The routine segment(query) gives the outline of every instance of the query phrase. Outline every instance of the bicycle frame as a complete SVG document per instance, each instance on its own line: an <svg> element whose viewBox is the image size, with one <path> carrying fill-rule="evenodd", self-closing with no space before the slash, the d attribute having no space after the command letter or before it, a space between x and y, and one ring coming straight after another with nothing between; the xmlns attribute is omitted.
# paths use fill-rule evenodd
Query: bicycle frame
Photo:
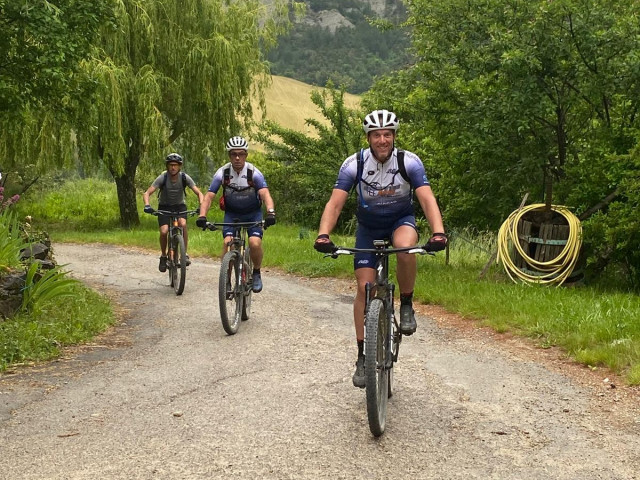
<svg viewBox="0 0 640 480"><path fill-rule="evenodd" d="M227 334L232 335L236 333L241 320L248 320L250 315L252 287L252 264L250 252L248 245L248 231L251 227L260 225L265 226L262 220L257 222L207 223L205 229L216 230L220 227L233 227L232 240L226 245L227 249L222 258L218 291L222 325ZM235 308L229 308L232 304Z"/></svg>
<svg viewBox="0 0 640 480"><path fill-rule="evenodd" d="M182 256L186 256L186 251L184 237L184 229L180 225L180 221L181 215L191 216L197 214L199 210L190 210L178 212L163 210L154 210L151 214L157 216L165 216L169 217L169 230L167 236L167 268L170 280L170 284L174 289L177 295L181 295L184 289L186 274L186 263L179 258L176 258L176 250L182 250Z"/></svg>
<svg viewBox="0 0 640 480"><path fill-rule="evenodd" d="M336 247L333 253L326 255L335 258L341 254L372 253L376 256L375 275L375 283L366 283L364 316L365 322L365 381L368 419L371 432L378 438L385 430L387 402L392 395L393 365L398 359L399 348L402 338L400 326L395 317L394 295L395 285L389 281L389 255L396 253L415 253L424 254L428 253L424 247L389 248L390 242L386 240L374 240L374 249Z"/></svg>

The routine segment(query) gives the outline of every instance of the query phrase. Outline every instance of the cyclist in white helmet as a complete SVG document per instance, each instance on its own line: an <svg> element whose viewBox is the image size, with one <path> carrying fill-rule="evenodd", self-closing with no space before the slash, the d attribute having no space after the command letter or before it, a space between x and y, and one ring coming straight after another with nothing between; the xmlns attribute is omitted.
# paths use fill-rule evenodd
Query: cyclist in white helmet
<svg viewBox="0 0 640 480"><path fill-rule="evenodd" d="M263 174L251 163L247 162L249 146L246 140L240 136L234 136L227 141L226 148L230 161L217 170L200 208L200 215L195 225L205 229L207 221L206 215L220 187L224 190L219 204L225 211L223 223L244 222L262 221L262 204L266 207L265 228L276 224L274 202L271 196ZM252 278L252 290L257 293L261 291L263 287L260 270L263 257L262 239L263 231L261 227L256 226L249 229L249 239L250 253L254 268ZM233 237L233 227L224 227L222 233L224 237L224 253Z"/></svg>
<svg viewBox="0 0 640 480"><path fill-rule="evenodd" d="M171 153L165 159L166 171L159 175L143 195L144 213L153 213L154 209L149 205L150 197L155 191L159 189L158 206L159 210L175 212L186 212L185 194L186 188L190 188L198 197L199 203L203 201L204 196L191 177L185 173L181 171L183 164L183 157L177 153ZM170 217L161 214L158 218L160 237L161 254L159 264L159 272L165 272L167 268L167 249ZM182 228L186 249L188 246L187 215L182 213L179 217L179 224ZM190 257L186 255L187 266L191 264Z"/></svg>
<svg viewBox="0 0 640 480"><path fill-rule="evenodd" d="M363 126L370 147L348 157L343 163L331 196L325 207L314 248L322 253L331 253L335 247L329 236L335 226L351 190L355 188L358 198L356 242L356 248L373 248L373 240L388 238L396 248L415 246L420 238L417 230L413 202L413 190L433 232L428 243L432 251L445 249L447 241L439 208L427 178L422 161L414 153L397 149L395 143L399 121L393 112L386 110L375 110L364 117ZM355 254L354 259L354 269L358 287L354 303L354 317L358 354L353 380L354 387L365 388L364 358L364 326L365 284L375 281L375 256L371 254ZM417 328L412 303L417 267L416 255L398 253L396 275L400 292L400 327L404 335L412 335Z"/></svg>

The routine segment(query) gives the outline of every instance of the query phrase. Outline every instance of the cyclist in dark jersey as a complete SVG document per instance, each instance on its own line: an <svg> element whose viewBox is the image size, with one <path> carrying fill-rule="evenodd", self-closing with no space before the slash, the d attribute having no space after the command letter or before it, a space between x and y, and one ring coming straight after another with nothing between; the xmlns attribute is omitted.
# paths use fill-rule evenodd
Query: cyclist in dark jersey
<svg viewBox="0 0 640 480"><path fill-rule="evenodd" d="M331 196L324 209L314 249L329 254L335 246L329 236L335 226L351 190L355 188L358 197L356 243L356 248L373 248L373 240L388 238L396 248L415 246L419 239L414 212L413 199L414 191L433 233L429 241L429 248L434 251L445 249L447 241L439 208L426 175L422 162L416 154L408 151L400 151L394 146L399 122L394 113L386 110L376 110L366 116L362 124L370 147L347 158L342 164ZM365 285L375 281L375 256L371 254L355 254L354 259L354 269L358 286L354 304L354 319L358 349L358 356L353 381L354 385L361 388L365 387L364 364L364 325ZM417 329L412 303L417 267L416 255L398 253L396 274L400 292L401 305L400 314L400 327L403 334L410 335Z"/></svg>
<svg viewBox="0 0 640 480"><path fill-rule="evenodd" d="M204 196L191 177L181 171L183 160L182 156L176 153L170 153L165 160L167 170L158 176L147 190L143 193L144 209L145 213L153 213L153 209L149 203L150 195L160 189L158 209L173 212L186 212L185 191L189 187L198 197L199 203L203 202ZM170 217L161 215L158 219L160 234L161 257L159 263L159 272L166 272L168 236ZM185 213L179 217L179 224L182 228L186 249L188 245L187 217ZM191 263L188 255L186 255L187 265Z"/></svg>
<svg viewBox="0 0 640 480"><path fill-rule="evenodd" d="M199 227L204 228L207 222L206 215L213 199L221 186L223 190L222 197L225 213L223 223L244 222L258 222L262 220L262 203L266 208L265 228L275 224L275 214L274 203L263 175L255 166L247 161L249 145L243 137L235 136L228 140L226 147L230 161L217 170L213 178L200 209L200 215L196 222ZM255 226L249 229L249 239L250 253L254 268L252 275L252 290L257 293L261 291L263 287L260 270L263 258L262 237L264 232L260 226ZM233 227L224 227L222 233L225 240L225 251L233 236Z"/></svg>

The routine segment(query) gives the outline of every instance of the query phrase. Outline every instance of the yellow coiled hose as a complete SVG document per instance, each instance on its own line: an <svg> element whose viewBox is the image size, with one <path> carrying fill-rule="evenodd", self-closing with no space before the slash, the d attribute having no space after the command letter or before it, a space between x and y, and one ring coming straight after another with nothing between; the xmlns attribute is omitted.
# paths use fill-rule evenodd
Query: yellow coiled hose
<svg viewBox="0 0 640 480"><path fill-rule="evenodd" d="M540 284L552 284L561 285L571 274L577 263L582 243L582 233L580 220L564 206L551 205L551 209L560 214L567 220L569 227L569 237L566 244L560 254L553 259L545 262L536 261L523 250L518 237L518 226L521 219L525 214L534 211L542 211L546 208L546 204L534 204L514 211L501 226L498 235L498 246L497 263L501 262L510 278L515 282L522 281ZM515 250L526 262L532 270L541 273L534 275L524 272L514 264L511 254Z"/></svg>

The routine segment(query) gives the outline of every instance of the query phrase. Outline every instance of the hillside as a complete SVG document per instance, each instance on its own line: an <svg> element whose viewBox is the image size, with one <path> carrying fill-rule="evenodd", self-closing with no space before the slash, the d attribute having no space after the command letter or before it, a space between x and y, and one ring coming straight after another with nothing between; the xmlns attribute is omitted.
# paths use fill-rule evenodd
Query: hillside
<svg viewBox="0 0 640 480"><path fill-rule="evenodd" d="M411 64L409 29L401 26L406 17L406 10L401 0L306 0L307 10L305 16L297 20L290 32L279 39L278 46L267 54L273 74L289 77L314 85L323 86L331 79L336 85L344 85L349 92L358 94L368 90L376 78ZM384 24L388 27L395 24L395 28L378 28L373 23Z"/></svg>
<svg viewBox="0 0 640 480"><path fill-rule="evenodd" d="M325 120L310 99L311 91L320 89L294 79L278 76L273 76L271 85L266 92L266 117L284 127L314 135L316 130L305 125L305 120L310 118ZM348 107L355 108L359 105L360 97L352 94L345 94L345 102ZM260 121L260 113L256 112L255 120Z"/></svg>

